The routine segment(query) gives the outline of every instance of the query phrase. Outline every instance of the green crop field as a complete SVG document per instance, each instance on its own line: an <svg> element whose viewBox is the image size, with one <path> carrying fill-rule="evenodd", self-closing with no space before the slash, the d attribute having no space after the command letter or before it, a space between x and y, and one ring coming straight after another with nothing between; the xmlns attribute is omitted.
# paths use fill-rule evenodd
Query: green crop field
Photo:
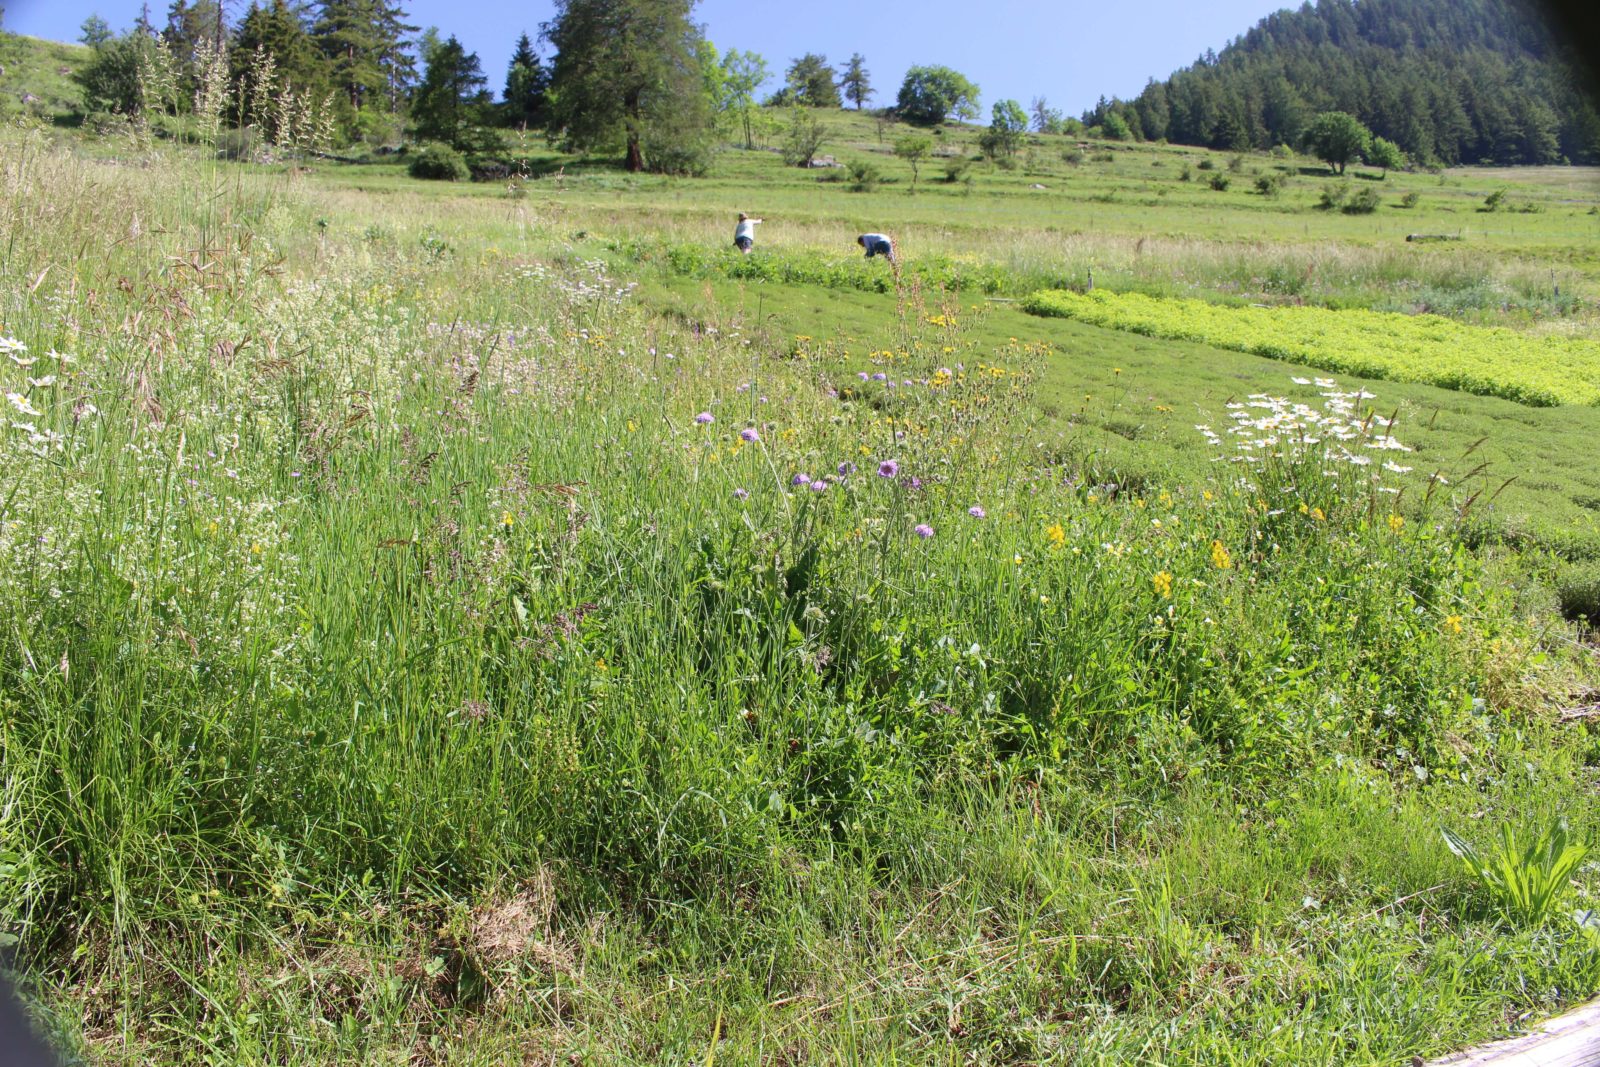
<svg viewBox="0 0 1600 1067"><path fill-rule="evenodd" d="M34 1013L63 1046L93 1063L1392 1063L1462 1048L1600 991L1599 876L1580 854L1599 835L1600 407L1594 404L1600 186L1580 167L1350 176L1381 200L1371 215L1317 207L1333 178L1309 159L1034 137L1011 170L975 158L975 131L948 127L916 182L872 118L831 111L823 153L880 172L863 192L844 166L798 170L768 151L725 150L707 179L636 177L526 141L524 176L480 184L412 181L401 158L233 164L196 145L109 139L23 122L0 138L0 937ZM1532 903L1456 858L1442 829L1506 861L1540 898ZM865 261L853 238L874 229L896 237L900 262ZM751 256L730 248L738 211L764 218Z"/></svg>

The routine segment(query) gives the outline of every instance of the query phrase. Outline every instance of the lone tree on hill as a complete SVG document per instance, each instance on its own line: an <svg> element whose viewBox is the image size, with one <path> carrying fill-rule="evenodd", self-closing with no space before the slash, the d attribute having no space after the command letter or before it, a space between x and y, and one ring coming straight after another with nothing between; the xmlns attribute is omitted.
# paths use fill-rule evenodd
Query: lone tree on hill
<svg viewBox="0 0 1600 1067"><path fill-rule="evenodd" d="M722 95L719 106L722 111L737 115L743 128L746 149L754 149L753 120L757 105L755 97L757 90L769 78L765 58L753 51L730 49L720 59Z"/></svg>
<svg viewBox="0 0 1600 1067"><path fill-rule="evenodd" d="M1065 119L1061 111L1049 106L1047 99L1041 96L1033 98L1030 109L1033 117L1033 128L1040 133L1061 133L1064 128Z"/></svg>
<svg viewBox="0 0 1600 1067"><path fill-rule="evenodd" d="M1330 111L1318 114L1307 128L1303 138L1304 148L1308 153L1325 162L1337 173L1343 174L1347 163L1362 157L1371 149L1372 134L1358 119L1346 113Z"/></svg>
<svg viewBox="0 0 1600 1067"><path fill-rule="evenodd" d="M834 81L832 69L824 55L809 53L793 61L787 72L786 101L803 106L810 107L840 108L842 104L839 88Z"/></svg>
<svg viewBox="0 0 1600 1067"><path fill-rule="evenodd" d="M865 69L863 55L854 53L841 73L839 84L845 98L854 104L857 110L861 110L865 102L877 94L870 84L870 72Z"/></svg>
<svg viewBox="0 0 1600 1067"><path fill-rule="evenodd" d="M676 138L708 136L712 123L705 95L700 31L689 20L694 0L557 0L555 19L543 25L543 37L555 48L549 102L550 133L571 149L590 150L622 143L628 171L641 171L647 167L646 142L669 128Z"/></svg>
<svg viewBox="0 0 1600 1067"><path fill-rule="evenodd" d="M1027 129L1027 115L1017 101L1008 99L996 102L992 108L992 119L990 127L980 136L980 146L984 153L992 159L1009 158L1015 154Z"/></svg>
<svg viewBox="0 0 1600 1067"><path fill-rule="evenodd" d="M926 134L913 132L904 135L897 139L894 145L894 154L908 162L913 172L912 190L915 190L919 174L920 163L930 155L933 145L932 138Z"/></svg>
<svg viewBox="0 0 1600 1067"><path fill-rule="evenodd" d="M99 47L112 39L113 34L107 22L97 14L91 14L81 23L79 42L94 47Z"/></svg>
<svg viewBox="0 0 1600 1067"><path fill-rule="evenodd" d="M908 70L898 94L896 108L905 120L915 124L931 126L944 122L949 115L968 120L977 117L980 89L963 75L945 66L916 66Z"/></svg>

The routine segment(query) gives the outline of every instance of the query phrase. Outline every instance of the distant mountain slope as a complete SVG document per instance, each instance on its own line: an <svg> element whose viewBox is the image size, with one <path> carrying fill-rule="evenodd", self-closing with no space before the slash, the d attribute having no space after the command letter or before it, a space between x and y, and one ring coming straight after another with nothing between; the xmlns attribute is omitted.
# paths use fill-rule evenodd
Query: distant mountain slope
<svg viewBox="0 0 1600 1067"><path fill-rule="evenodd" d="M1350 112L1419 161L1507 163L1600 162L1600 116L1571 56L1532 7L1510 0L1319 0L1268 16L1217 55L1209 53L1163 82L1152 80L1135 101L1103 101L1084 121L1097 122L1109 111L1119 112L1138 137L1228 149L1295 144L1310 117L1325 109Z"/></svg>

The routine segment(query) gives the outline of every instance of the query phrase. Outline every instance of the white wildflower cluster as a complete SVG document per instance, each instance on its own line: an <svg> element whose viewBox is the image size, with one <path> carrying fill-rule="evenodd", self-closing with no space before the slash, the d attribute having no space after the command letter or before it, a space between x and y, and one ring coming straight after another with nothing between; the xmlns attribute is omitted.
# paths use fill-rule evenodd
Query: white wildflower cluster
<svg viewBox="0 0 1600 1067"><path fill-rule="evenodd" d="M46 422L57 388L74 360L53 350L47 353L42 364L38 358L28 355L27 345L13 338L0 336L0 353L4 353L14 368L0 366L0 371L4 371L4 394L6 405L0 418L4 418L9 443L19 445L22 452L41 456L64 451L66 437ZM85 402L75 406L72 417L76 420L95 413L93 407Z"/></svg>
<svg viewBox="0 0 1600 1067"><path fill-rule="evenodd" d="M1326 378L1308 379L1292 378L1296 385L1315 385L1323 399L1320 407L1266 394L1251 394L1246 401L1227 404L1231 425L1225 428L1227 437L1205 424L1195 427L1213 446L1221 449L1231 437L1234 447L1233 455L1218 455L1214 460L1256 465L1272 460L1291 461L1315 454L1329 463L1371 468L1378 459L1372 453L1413 451L1392 435L1392 420L1363 410L1376 395L1362 389L1342 391L1335 380ZM1401 475L1413 469L1386 458L1381 468Z"/></svg>
<svg viewBox="0 0 1600 1067"><path fill-rule="evenodd" d="M519 267L513 276L518 280L533 281L552 287L571 303L623 302L637 289L638 282L619 284L610 276L608 266L602 259L579 261L569 272L560 272L543 263L535 263Z"/></svg>

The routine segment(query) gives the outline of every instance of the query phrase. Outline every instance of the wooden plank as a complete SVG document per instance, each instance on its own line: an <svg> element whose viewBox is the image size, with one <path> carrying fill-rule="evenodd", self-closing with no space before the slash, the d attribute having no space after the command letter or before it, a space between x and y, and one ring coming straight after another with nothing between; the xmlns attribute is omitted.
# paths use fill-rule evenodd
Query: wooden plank
<svg viewBox="0 0 1600 1067"><path fill-rule="evenodd" d="M1532 1033L1459 1053L1433 1061L1432 1067L1600 1067L1600 1002L1592 1002L1576 1010L1547 1021Z"/></svg>

